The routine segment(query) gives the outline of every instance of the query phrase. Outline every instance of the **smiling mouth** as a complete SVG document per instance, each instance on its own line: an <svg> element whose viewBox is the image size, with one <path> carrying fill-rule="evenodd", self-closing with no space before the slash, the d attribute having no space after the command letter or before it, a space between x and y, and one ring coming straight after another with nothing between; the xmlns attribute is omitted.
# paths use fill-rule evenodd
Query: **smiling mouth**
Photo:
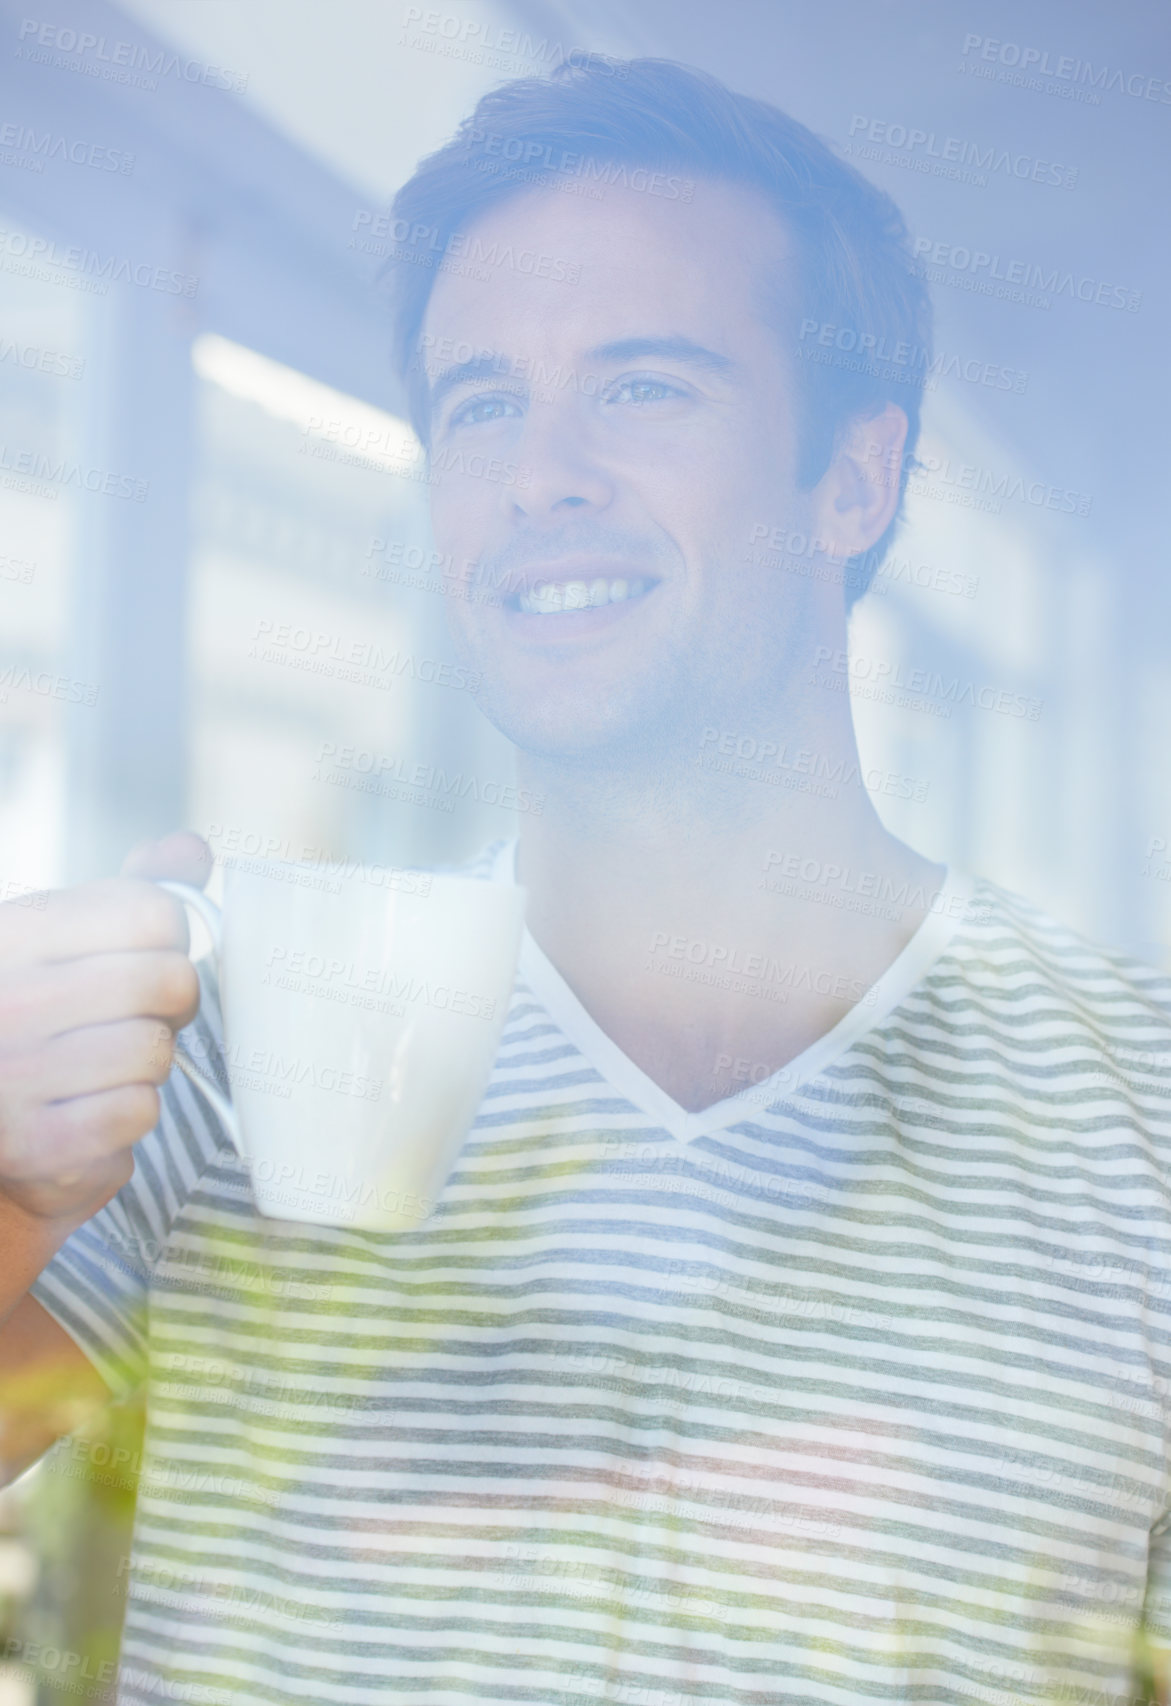
<svg viewBox="0 0 1171 1706"><path fill-rule="evenodd" d="M645 596L659 582L643 577L596 577L590 580L575 580L555 582L540 582L508 601L514 609L529 615L546 616L598 609L605 606L631 602Z"/></svg>

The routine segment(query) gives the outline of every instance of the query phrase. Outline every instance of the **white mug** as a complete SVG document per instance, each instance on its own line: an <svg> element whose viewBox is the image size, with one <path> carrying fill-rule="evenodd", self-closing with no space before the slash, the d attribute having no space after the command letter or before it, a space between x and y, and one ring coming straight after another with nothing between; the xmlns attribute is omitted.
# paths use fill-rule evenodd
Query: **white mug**
<svg viewBox="0 0 1171 1706"><path fill-rule="evenodd" d="M202 891L174 881L159 884L198 912L211 933L219 973L230 1103L192 1056L177 1048L176 1063L207 1098L249 1168L256 1205L264 1216L383 1233L413 1230L428 1217L452 1170L488 1081L508 1007L523 928L524 891L517 885L453 875L357 867L347 875L322 877L321 868L254 860L226 872L223 912Z"/></svg>

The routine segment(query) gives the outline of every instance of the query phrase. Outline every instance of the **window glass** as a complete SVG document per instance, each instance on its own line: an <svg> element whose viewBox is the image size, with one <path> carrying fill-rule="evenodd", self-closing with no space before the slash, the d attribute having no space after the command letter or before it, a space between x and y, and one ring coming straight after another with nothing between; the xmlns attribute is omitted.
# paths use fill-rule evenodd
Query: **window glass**
<svg viewBox="0 0 1171 1706"><path fill-rule="evenodd" d="M69 592L76 537L87 507L105 500L86 489L76 447L88 384L86 300L48 269L27 258L33 238L4 218L5 241L0 257L0 859L0 898L10 898L62 879L64 851L64 799L69 719L91 711L98 684L76 682L69 676Z"/></svg>
<svg viewBox="0 0 1171 1706"><path fill-rule="evenodd" d="M494 837L513 833L515 793L509 752L475 707L473 686L452 653L443 620L445 599L467 595L468 583L433 551L428 534L425 461L406 423L215 336L195 344L199 444L193 508L189 630L192 665L191 821L224 857L355 858L395 864L457 860Z"/></svg>

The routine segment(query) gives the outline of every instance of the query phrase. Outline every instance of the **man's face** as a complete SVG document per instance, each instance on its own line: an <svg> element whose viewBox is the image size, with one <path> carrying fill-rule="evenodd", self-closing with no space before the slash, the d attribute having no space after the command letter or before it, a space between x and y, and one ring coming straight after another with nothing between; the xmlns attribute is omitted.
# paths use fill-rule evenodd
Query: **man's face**
<svg viewBox="0 0 1171 1706"><path fill-rule="evenodd" d="M840 621L842 590L754 561L753 527L809 527L811 496L797 492L793 378L780 327L766 323L764 304L792 274L787 235L765 202L750 191L702 180L690 204L616 187L596 202L545 188L522 193L471 226L463 268L438 277L424 324L423 351L432 395L433 521L437 547L459 564L476 563L473 586L501 602L452 601L451 621L465 657L483 676L482 708L520 748L566 758L674 744L714 716L749 715L775 704L826 624Z"/></svg>

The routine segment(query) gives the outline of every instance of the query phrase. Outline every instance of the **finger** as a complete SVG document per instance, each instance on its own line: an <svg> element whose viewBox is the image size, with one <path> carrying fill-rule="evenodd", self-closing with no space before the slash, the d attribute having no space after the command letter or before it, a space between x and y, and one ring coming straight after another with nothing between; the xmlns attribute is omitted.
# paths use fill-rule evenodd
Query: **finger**
<svg viewBox="0 0 1171 1706"><path fill-rule="evenodd" d="M18 976L0 976L0 1050L58 1035L80 1027L138 1017L163 1019L176 1031L193 1021L201 999L198 976L190 959L175 948L104 954L23 969Z"/></svg>
<svg viewBox="0 0 1171 1706"><path fill-rule="evenodd" d="M50 1219L71 1218L88 1218L130 1180L135 1167L132 1148L122 1147L112 1153L69 1172L56 1181L22 1180L4 1179L4 1195L28 1213Z"/></svg>
<svg viewBox="0 0 1171 1706"><path fill-rule="evenodd" d="M134 1018L107 1024L86 1026L50 1039L28 1062L25 1094L32 1103L60 1101L132 1084L161 1085L169 1074L173 1058L174 1035L169 1026L156 1019Z"/></svg>
<svg viewBox="0 0 1171 1706"><path fill-rule="evenodd" d="M5 1176L17 1180L75 1182L87 1168L95 1167L136 1143L157 1125L159 1117L159 1091L152 1085L138 1082L45 1105L30 1124L24 1143L13 1145L13 1154L5 1159Z"/></svg>
<svg viewBox="0 0 1171 1706"><path fill-rule="evenodd" d="M0 1107L3 1111L5 1165L12 1154L25 1154L30 1132L36 1128L44 1109L60 1102L136 1084L151 1086L164 1082L173 1060L173 1032L159 1020L134 1019L108 1025L86 1027L48 1040L39 1049L0 1054Z"/></svg>
<svg viewBox="0 0 1171 1706"><path fill-rule="evenodd" d="M186 948L189 940L185 908L178 900L154 883L135 878L112 878L68 889L49 891L43 909L31 909L10 902L0 906L0 960L14 966L69 960L96 953L139 949Z"/></svg>
<svg viewBox="0 0 1171 1706"><path fill-rule="evenodd" d="M156 880L162 878L183 882L202 888L210 875L213 862L212 852L206 841L192 831L177 831L156 840L140 842L130 851L122 865L122 875Z"/></svg>

